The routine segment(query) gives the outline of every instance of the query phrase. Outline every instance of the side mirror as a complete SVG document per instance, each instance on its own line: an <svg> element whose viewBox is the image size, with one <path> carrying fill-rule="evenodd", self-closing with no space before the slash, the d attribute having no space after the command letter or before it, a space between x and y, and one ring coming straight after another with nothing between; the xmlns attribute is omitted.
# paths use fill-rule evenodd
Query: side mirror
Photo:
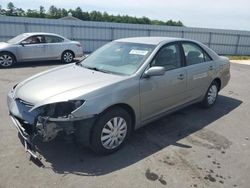
<svg viewBox="0 0 250 188"><path fill-rule="evenodd" d="M21 44L20 45L24 46L30 43L26 42L28 41L23 41L19 43Z"/></svg>
<svg viewBox="0 0 250 188"><path fill-rule="evenodd" d="M149 68L146 72L145 70L144 77L159 76L166 74L165 73L165 68L160 66L157 66Z"/></svg>

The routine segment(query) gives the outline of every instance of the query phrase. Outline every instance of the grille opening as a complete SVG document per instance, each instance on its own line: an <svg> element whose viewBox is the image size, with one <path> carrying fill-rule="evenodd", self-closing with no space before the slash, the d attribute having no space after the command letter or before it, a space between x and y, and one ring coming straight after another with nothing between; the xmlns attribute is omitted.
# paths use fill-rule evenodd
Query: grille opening
<svg viewBox="0 0 250 188"><path fill-rule="evenodd" d="M15 117L19 122L21 125L25 130L25 132L29 134L30 135L32 135L34 132L34 126L23 120L17 117Z"/></svg>

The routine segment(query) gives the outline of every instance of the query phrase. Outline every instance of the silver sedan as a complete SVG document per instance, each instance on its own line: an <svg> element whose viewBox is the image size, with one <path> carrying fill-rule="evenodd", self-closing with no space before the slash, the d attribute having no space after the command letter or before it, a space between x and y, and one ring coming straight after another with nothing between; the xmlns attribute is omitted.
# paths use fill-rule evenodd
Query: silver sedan
<svg viewBox="0 0 250 188"><path fill-rule="evenodd" d="M15 62L33 61L56 60L60 60L64 63L71 63L75 57L83 57L83 51L82 46L79 42L73 41L59 35L51 33L23 33L11 39L6 42L0 42L0 67L8 67L12 66Z"/></svg>
<svg viewBox="0 0 250 188"><path fill-rule="evenodd" d="M53 140L60 132L66 135L74 135L78 141L89 146L98 153L110 153L119 149L127 140L133 131L163 116L179 109L198 102L204 107L208 108L214 105L217 99L218 92L228 84L230 77L230 64L228 59L220 56L203 44L192 40L172 38L154 37L120 39L104 45L81 62L61 66L34 76L15 85L8 95L8 104L10 115L15 125L27 143L32 144L32 138L39 136L45 141Z"/></svg>

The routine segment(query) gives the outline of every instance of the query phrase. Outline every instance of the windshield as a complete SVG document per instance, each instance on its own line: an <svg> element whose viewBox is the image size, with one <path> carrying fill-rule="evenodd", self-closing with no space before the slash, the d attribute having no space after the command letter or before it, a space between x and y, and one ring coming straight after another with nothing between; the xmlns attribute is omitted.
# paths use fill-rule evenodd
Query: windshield
<svg viewBox="0 0 250 188"><path fill-rule="evenodd" d="M7 43L12 44L16 44L27 37L28 36L30 35L25 34L21 34L7 41Z"/></svg>
<svg viewBox="0 0 250 188"><path fill-rule="evenodd" d="M146 59L151 53L155 47L155 45L140 44L136 43L118 42L112 42L107 44L100 48L81 62L81 63L84 67L101 71L106 72L117 74L130 75L136 72Z"/></svg>

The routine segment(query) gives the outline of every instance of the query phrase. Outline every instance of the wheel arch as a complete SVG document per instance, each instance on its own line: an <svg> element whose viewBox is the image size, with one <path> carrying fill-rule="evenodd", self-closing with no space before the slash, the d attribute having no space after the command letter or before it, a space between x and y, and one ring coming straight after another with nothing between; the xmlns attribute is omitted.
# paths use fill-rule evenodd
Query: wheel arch
<svg viewBox="0 0 250 188"><path fill-rule="evenodd" d="M2 53L7 53L11 54L14 58L15 62L17 62L17 60L16 56L13 52L4 50L5 51L0 51L0 55Z"/></svg>
<svg viewBox="0 0 250 188"><path fill-rule="evenodd" d="M61 57L62 57L64 53L68 51L72 53L73 54L73 58L75 58L75 54L73 50L69 49L67 49L63 51L61 55Z"/></svg>
<svg viewBox="0 0 250 188"><path fill-rule="evenodd" d="M129 105L125 103L116 103L118 104L114 104L106 108L101 114L107 111L112 109L113 108L121 108L127 111L129 114L131 118L132 122L132 130L135 130L136 117L134 109Z"/></svg>
<svg viewBox="0 0 250 188"><path fill-rule="evenodd" d="M218 91L220 91L221 87L221 79L218 77L214 79L213 82L216 82L218 85Z"/></svg>

